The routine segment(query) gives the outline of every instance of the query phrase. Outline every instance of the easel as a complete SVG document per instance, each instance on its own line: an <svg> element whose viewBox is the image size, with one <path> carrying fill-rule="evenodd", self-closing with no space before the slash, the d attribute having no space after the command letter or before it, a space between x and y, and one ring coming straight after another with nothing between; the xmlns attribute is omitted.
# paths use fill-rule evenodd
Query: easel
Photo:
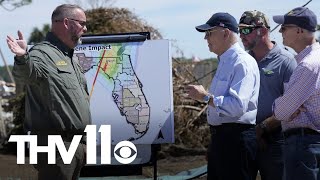
<svg viewBox="0 0 320 180"><path fill-rule="evenodd" d="M158 171L157 170L157 162L158 158L157 156L158 152L161 148L161 144L152 144L151 147L151 158L149 162L144 164L123 165L105 165L91 166L87 166L83 167L81 173L81 177L96 177L117 176L127 176L138 175L142 175L142 168L148 166L152 165L153 167L153 180L157 180L158 176L157 175ZM125 174L123 173L126 172Z"/></svg>
<svg viewBox="0 0 320 180"><path fill-rule="evenodd" d="M158 159L157 154L159 150L160 152L161 148L161 144L153 144L152 146L151 144L152 156L153 172L153 174L154 180L157 180L157 159L158 161L157 157Z"/></svg>
<svg viewBox="0 0 320 180"><path fill-rule="evenodd" d="M91 177L118 176L141 175L143 167L153 165L153 176L154 180L158 179L157 178L157 168L158 152L161 148L161 144L151 144L151 156L150 161L144 164L119 165L106 165L86 166L82 169L81 173L81 177ZM136 33L130 33L108 34L88 35L84 35L81 39L83 44L87 44L110 43L133 42L139 42L144 41L150 38L150 32L140 32Z"/></svg>

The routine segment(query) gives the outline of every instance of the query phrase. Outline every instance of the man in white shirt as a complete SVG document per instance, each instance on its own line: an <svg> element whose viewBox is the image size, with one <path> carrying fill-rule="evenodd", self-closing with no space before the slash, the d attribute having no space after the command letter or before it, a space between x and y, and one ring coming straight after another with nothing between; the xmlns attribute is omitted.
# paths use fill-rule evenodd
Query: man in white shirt
<svg viewBox="0 0 320 180"><path fill-rule="evenodd" d="M260 81L259 70L255 59L244 50L240 46L237 39L238 27L236 19L228 13L215 13L205 24L195 27L200 32L205 32L205 38L208 43L209 50L218 55L219 62L218 67L210 88L208 93L201 85L190 85L186 87L186 91L191 98L198 100L202 100L209 104L207 114L207 119L210 126L211 134L211 142L208 149L208 179L213 180L217 179L222 180L228 180L232 179L243 180L253 180L253 163L256 155L257 145L256 141L255 128Z"/></svg>

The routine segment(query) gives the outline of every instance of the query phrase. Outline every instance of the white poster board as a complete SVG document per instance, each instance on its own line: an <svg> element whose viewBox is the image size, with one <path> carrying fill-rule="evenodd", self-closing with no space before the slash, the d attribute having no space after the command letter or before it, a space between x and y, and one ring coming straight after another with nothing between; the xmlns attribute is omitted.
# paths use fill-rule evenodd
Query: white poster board
<svg viewBox="0 0 320 180"><path fill-rule="evenodd" d="M168 40L147 40L142 42L109 43L89 44L78 45L75 49L74 56L74 60L78 60L84 71L87 80L90 97L90 102L93 124L98 125L111 125L112 145L124 140L128 140L136 144L149 144L174 143L174 127L172 79L172 66L169 42ZM100 133L98 133L97 143L100 144Z"/></svg>

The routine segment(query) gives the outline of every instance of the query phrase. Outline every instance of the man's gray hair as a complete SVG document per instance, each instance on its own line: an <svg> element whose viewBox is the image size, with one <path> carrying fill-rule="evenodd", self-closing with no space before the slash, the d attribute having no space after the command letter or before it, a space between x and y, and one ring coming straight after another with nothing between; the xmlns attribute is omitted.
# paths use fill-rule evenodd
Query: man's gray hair
<svg viewBox="0 0 320 180"><path fill-rule="evenodd" d="M232 41L233 41L237 42L238 40L238 34L232 31L231 30L231 35Z"/></svg>
<svg viewBox="0 0 320 180"><path fill-rule="evenodd" d="M64 18L70 17L68 18L74 18L75 11L73 10L79 9L83 11L84 11L80 6L71 4L63 4L59 6L53 11L51 19L52 22L56 21L61 20Z"/></svg>

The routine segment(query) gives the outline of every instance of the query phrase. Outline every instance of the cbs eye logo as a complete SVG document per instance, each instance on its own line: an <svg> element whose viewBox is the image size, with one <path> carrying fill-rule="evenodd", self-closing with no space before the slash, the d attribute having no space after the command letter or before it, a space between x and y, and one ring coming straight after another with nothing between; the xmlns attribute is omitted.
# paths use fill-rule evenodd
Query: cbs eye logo
<svg viewBox="0 0 320 180"><path fill-rule="evenodd" d="M115 146L114 151L114 156L118 162L122 163L123 164L128 164L132 162L136 159L137 153L137 149L135 145L131 142L127 141L121 141Z"/></svg>

